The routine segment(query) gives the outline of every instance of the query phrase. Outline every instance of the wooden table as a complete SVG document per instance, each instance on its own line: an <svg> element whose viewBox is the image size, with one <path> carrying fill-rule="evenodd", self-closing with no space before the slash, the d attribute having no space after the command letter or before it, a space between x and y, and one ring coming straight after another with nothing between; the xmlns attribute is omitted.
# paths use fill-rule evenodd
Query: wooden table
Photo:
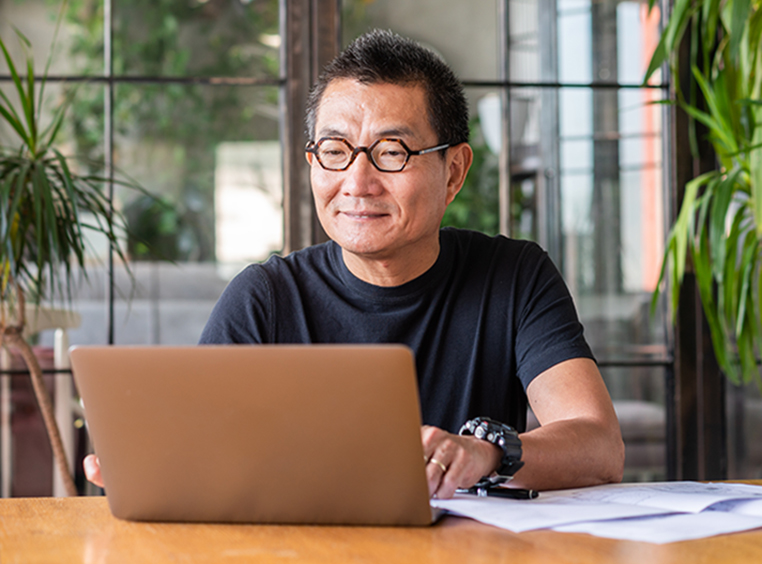
<svg viewBox="0 0 762 564"><path fill-rule="evenodd" d="M462 518L446 517L435 526L418 528L158 524L121 521L111 515L104 497L80 498L21 498L0 500L0 563L5 564L17 563L97 564L130 563L325 563L355 562L360 563L473 564L488 563L533 564L584 563L681 564L762 562L762 530L663 545L604 539L581 534L535 531L517 534Z"/></svg>

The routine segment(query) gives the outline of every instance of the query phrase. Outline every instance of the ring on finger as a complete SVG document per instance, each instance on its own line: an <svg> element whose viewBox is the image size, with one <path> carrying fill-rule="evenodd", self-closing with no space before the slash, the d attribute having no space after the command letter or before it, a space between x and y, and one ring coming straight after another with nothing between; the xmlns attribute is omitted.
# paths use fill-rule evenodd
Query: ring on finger
<svg viewBox="0 0 762 564"><path fill-rule="evenodd" d="M433 458L433 457L429 459L429 462L435 463L441 469L443 474L447 472L447 467L441 462L435 458Z"/></svg>

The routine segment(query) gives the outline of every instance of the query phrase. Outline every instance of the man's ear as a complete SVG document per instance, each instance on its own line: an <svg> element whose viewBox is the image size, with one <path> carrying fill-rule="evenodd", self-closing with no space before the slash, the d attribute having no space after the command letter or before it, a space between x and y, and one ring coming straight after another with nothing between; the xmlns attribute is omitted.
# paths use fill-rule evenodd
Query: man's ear
<svg viewBox="0 0 762 564"><path fill-rule="evenodd" d="M473 161L473 151L469 144L464 142L448 149L447 163L448 167L447 196L446 205L450 204L462 187L469 169Z"/></svg>

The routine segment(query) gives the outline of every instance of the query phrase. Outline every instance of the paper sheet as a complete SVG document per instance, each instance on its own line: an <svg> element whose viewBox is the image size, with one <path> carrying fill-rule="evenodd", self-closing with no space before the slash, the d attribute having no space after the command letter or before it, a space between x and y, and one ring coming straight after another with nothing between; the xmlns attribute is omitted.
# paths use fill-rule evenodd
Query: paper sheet
<svg viewBox="0 0 762 564"><path fill-rule="evenodd" d="M573 499L556 499L542 495L534 500L515 500L491 497L479 497L463 494L457 494L452 500L432 500L431 504L461 516L469 517L484 523L517 532L525 531L584 521L651 515L662 515L669 512L662 509L606 502L599 503Z"/></svg>
<svg viewBox="0 0 762 564"><path fill-rule="evenodd" d="M542 493L536 500L516 500L490 497L482 498L461 494L450 500L433 500L431 504L457 514L516 532L542 528L589 533L614 538L660 543L697 538L762 527L762 487L742 484L682 482L661 482L657 483L620 484Z"/></svg>
<svg viewBox="0 0 762 564"><path fill-rule="evenodd" d="M731 512L736 514L760 517L762 517L762 499L758 499L756 500L730 500L717 503L707 508L707 511L716 511Z"/></svg>
<svg viewBox="0 0 762 564"><path fill-rule="evenodd" d="M605 486L548 492L545 496L555 498L568 498L591 502L608 502L651 507L680 512L697 512L719 502L738 499L755 499L762 500L762 487L743 484L684 482L654 482L646 483L611 484Z"/></svg>
<svg viewBox="0 0 762 564"><path fill-rule="evenodd" d="M630 540L660 544L701 538L723 534L739 532L762 527L762 517L752 517L730 513L721 515L715 512L706 511L699 513L692 513L645 518L621 519L607 521L580 523L555 527L556 531L586 533L602 537Z"/></svg>

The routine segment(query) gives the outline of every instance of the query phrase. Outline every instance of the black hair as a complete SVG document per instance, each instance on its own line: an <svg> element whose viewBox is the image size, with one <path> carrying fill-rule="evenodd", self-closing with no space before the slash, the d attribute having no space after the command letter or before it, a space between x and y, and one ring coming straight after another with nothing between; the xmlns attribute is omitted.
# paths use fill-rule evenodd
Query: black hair
<svg viewBox="0 0 762 564"><path fill-rule="evenodd" d="M419 85L423 87L426 94L429 121L438 138L438 144L449 143L453 145L468 141L469 132L468 117L468 107L462 85L448 65L434 52L409 39L400 36L390 31L374 30L357 38L326 67L311 91L307 102L306 119L306 134L310 140L314 140L317 113L323 95L330 82L339 79L352 79L364 84L384 83L407 86Z"/></svg>

